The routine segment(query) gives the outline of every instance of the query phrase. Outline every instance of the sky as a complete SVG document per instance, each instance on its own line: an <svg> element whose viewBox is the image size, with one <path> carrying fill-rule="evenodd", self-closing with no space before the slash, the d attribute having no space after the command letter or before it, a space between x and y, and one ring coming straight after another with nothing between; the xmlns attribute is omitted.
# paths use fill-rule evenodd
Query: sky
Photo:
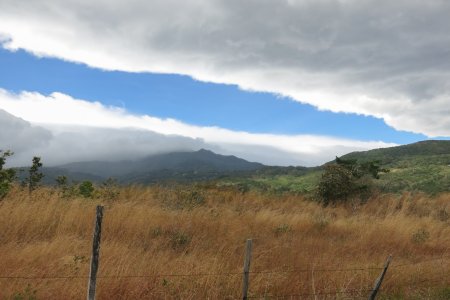
<svg viewBox="0 0 450 300"><path fill-rule="evenodd" d="M0 0L0 149L10 149L16 152L11 162L19 166L38 154L49 166L82 160L111 160L136 158L172 151L194 151L202 148L272 165L319 165L345 153L405 144L427 139L448 139L450 135L450 38L448 34L450 5L447 1L417 1L291 0L269 1L199 0L185 1L163 0L99 1L68 0L63 2L50 0L20 1Z"/></svg>

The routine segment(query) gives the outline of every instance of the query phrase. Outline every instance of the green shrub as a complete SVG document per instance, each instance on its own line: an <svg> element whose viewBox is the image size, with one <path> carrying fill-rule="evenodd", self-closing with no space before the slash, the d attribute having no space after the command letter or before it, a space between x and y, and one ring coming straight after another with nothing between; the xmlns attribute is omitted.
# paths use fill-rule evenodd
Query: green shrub
<svg viewBox="0 0 450 300"><path fill-rule="evenodd" d="M321 200L327 205L338 201L345 200L351 195L352 195L355 187L355 184L350 171L343 167L339 165L330 165L325 167L325 171L322 176L318 186L318 193Z"/></svg>
<svg viewBox="0 0 450 300"><path fill-rule="evenodd" d="M79 186L79 194L84 197L87 198L92 198L94 193L95 189L92 182L90 181L83 181Z"/></svg>

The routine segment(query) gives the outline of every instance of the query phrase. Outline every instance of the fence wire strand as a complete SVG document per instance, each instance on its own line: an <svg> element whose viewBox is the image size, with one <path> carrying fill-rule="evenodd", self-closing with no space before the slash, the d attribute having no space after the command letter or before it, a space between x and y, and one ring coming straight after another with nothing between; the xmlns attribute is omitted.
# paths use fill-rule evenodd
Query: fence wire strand
<svg viewBox="0 0 450 300"><path fill-rule="evenodd" d="M353 295L353 297L363 298L365 296L357 296L374 291L370 288L364 288L360 289L339 290L329 291L320 291L313 293L296 293L281 295L271 295L270 293L261 295L249 295L247 299L280 299L295 298L302 299L306 297L341 295ZM108 279L137 278L188 277L229 276L243 275L243 272L223 272L219 273L198 273L176 274L136 274L98 275L97 279ZM376 270L382 270L384 267L369 267L365 268L294 268L287 270L272 270L250 271L249 274L270 274L318 272L326 273L337 272L350 272ZM441 276L428 278L421 280L415 280L407 283L394 285L397 288L408 288L417 286L419 284L427 283L427 288L450 286L450 279ZM0 276L1 279L41 280L51 280L88 279L90 276L73 275L51 276L34 276L9 275L5 276ZM450 256L439 256L441 257L432 258L410 263L396 264L390 266L390 268L398 268L423 264L450 258Z"/></svg>
<svg viewBox="0 0 450 300"><path fill-rule="evenodd" d="M327 295L346 294L367 293L373 291L372 289L352 289L354 290L350 290L342 291L343 290L328 291L312 293L308 293L280 295L266 295L248 296L247 298L255 299L278 298L298 297L313 296Z"/></svg>
<svg viewBox="0 0 450 300"><path fill-rule="evenodd" d="M294 273L319 272L348 272L359 271L380 270L384 267L368 267L366 268L295 268L288 270L272 270L250 271L249 274L271 274ZM223 272L221 273L200 273L178 274L141 274L107 275L98 275L97 278L144 278L167 277L187 277L220 276L243 275L243 272ZM5 276L0 276L0 279L60 279L89 278L89 276L70 275L54 276L37 276L7 275ZM443 256L441 257L428 259L417 262L400 264L389 266L393 268L411 266L450 258L450 256Z"/></svg>

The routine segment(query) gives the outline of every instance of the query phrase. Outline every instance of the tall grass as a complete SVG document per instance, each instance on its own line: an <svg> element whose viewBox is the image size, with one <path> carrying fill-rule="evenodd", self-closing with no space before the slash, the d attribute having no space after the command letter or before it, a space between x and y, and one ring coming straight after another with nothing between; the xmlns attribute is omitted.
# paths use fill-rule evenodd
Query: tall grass
<svg viewBox="0 0 450 300"><path fill-rule="evenodd" d="M36 191L30 196L16 187L0 204L0 277L61 277L57 278L0 278L0 299L84 299L86 294L95 206L102 203L105 207L97 293L98 299L235 299L240 298L245 239L253 238L254 243L250 279L250 296L272 297L279 295L296 295L292 299L347 299L366 297L387 256L391 253L394 258L382 287L381 297L392 299L450 299L450 194L430 198L421 194L381 195L370 199L366 205L350 204L334 207L326 207L294 195L266 195L255 193L242 193L233 189L212 187L199 189L148 187L124 187L116 200L103 199L61 198L56 190L45 188Z"/></svg>

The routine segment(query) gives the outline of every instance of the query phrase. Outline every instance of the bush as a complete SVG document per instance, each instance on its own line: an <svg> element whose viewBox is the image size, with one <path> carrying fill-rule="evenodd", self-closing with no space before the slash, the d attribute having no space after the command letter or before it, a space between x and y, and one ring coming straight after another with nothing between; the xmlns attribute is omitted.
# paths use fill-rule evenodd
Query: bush
<svg viewBox="0 0 450 300"><path fill-rule="evenodd" d="M69 194L70 189L68 185L68 180L66 176L58 176L55 180L58 188L60 192L60 196L64 198L68 198L70 194L70 192Z"/></svg>
<svg viewBox="0 0 450 300"><path fill-rule="evenodd" d="M337 202L335 201L345 200L353 193L354 187L354 181L351 172L345 168L339 165L330 165L326 167L318 186L318 192L319 196L326 206L331 202Z"/></svg>
<svg viewBox="0 0 450 300"><path fill-rule="evenodd" d="M187 234L181 231L173 231L170 237L170 243L173 250L182 250L186 248L190 242L191 241L191 237Z"/></svg>
<svg viewBox="0 0 450 300"><path fill-rule="evenodd" d="M389 172L389 170L380 168L379 162L375 161L360 163L354 160L344 160L336 157L336 162L337 163L325 166L325 172L323 173L317 189L317 193L320 199L326 205L333 203L345 201L353 197L357 197L364 201L371 196L373 192L373 179L379 179L379 172Z"/></svg>
<svg viewBox="0 0 450 300"><path fill-rule="evenodd" d="M112 200L117 199L120 193L119 186L117 180L113 178L108 178L108 179L101 183L101 184L98 191L99 196L100 196L109 200Z"/></svg>
<svg viewBox="0 0 450 300"><path fill-rule="evenodd" d="M94 190L95 190L92 182L90 181L83 181L79 186L79 194L84 197L87 198L92 198L93 196Z"/></svg>

